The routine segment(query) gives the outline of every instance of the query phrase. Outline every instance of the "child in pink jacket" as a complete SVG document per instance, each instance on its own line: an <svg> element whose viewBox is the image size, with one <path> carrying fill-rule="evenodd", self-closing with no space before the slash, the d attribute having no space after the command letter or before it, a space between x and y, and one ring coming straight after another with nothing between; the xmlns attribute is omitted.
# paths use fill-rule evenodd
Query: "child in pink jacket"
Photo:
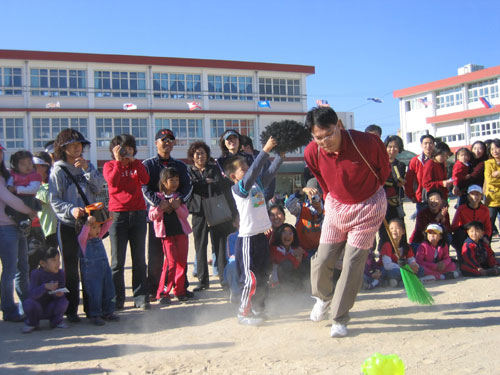
<svg viewBox="0 0 500 375"><path fill-rule="evenodd" d="M160 238L162 243L165 258L156 297L163 304L171 304L170 291L173 289L175 295L179 301L185 301L195 295L185 288L185 269L187 264L188 246L188 234L192 232L191 228L187 220L189 212L185 204L184 205L180 199L177 191L179 187L179 174L175 168L168 167L163 169L160 174L159 189L158 197L162 200L159 206L149 208L149 218L153 223L156 237Z"/></svg>
<svg viewBox="0 0 500 375"><path fill-rule="evenodd" d="M426 229L426 239L422 242L418 248L416 258L417 263L423 267L426 275L432 276L437 280L451 279L460 276L456 270L456 266L449 256L449 248L443 238L443 228L438 224L430 223Z"/></svg>

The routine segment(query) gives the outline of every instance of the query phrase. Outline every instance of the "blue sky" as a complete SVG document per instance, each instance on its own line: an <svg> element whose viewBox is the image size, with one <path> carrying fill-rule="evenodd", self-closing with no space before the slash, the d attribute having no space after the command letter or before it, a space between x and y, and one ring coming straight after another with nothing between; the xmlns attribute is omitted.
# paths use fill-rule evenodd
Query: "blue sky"
<svg viewBox="0 0 500 375"><path fill-rule="evenodd" d="M17 49L219 59L314 65L317 73L308 78L308 107L313 106L316 99L325 99L338 111L354 110L357 129L362 129L373 122L382 126L385 135L396 133L399 126L398 100L391 98L394 90L456 75L457 68L468 63L475 63L488 67L500 65L500 51L498 47L500 2L480 0L470 1L455 0L411 1L297 1L256 0L252 1L164 1L64 0L26 1L6 0L1 7L0 49ZM367 97L379 97L385 101L381 104L367 102Z"/></svg>

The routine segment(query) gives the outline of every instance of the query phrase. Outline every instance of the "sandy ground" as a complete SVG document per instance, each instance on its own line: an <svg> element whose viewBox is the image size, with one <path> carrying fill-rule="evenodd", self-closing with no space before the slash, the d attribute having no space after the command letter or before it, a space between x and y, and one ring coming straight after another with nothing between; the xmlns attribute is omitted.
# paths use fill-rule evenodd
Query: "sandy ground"
<svg viewBox="0 0 500 375"><path fill-rule="evenodd" d="M235 307L227 302L226 294L212 281L213 288L197 294L197 299L185 304L175 303L167 308L154 303L150 312L133 309L129 298L119 323L108 323L102 327L95 327L85 320L66 329L49 330L47 322L43 322L41 330L28 335L21 334L22 324L0 322L0 374L59 374L64 375L114 374L360 374L362 362L376 352L399 355L406 365L406 374L500 374L499 344L500 340L500 278L459 279L426 284L435 301L435 305L422 307L413 304L407 299L403 289L382 288L360 293L351 314L348 338L332 339L329 335L330 321L315 323L308 320L313 301L307 292L283 295L272 294L268 301L269 320L260 327L238 326ZM500 243L496 241L492 246L498 255ZM405 204L407 214L412 212L413 205ZM407 227L413 229L413 223L407 217ZM192 261L194 249L191 245L189 257Z"/></svg>

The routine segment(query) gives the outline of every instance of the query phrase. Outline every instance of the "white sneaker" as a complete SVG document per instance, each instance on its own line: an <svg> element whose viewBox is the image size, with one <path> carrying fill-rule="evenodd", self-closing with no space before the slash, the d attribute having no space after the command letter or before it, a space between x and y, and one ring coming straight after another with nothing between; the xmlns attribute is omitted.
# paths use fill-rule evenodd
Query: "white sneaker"
<svg viewBox="0 0 500 375"><path fill-rule="evenodd" d="M324 301L317 297L312 297L316 299L316 302L310 314L310 320L314 322L319 322L327 318L328 314L328 310L332 301Z"/></svg>
<svg viewBox="0 0 500 375"><path fill-rule="evenodd" d="M391 278L390 280L389 278L389 283L390 287L393 287L394 288L398 286L398 281L395 279Z"/></svg>
<svg viewBox="0 0 500 375"><path fill-rule="evenodd" d="M331 331L330 334L332 338L341 337L345 337L348 333L347 326L339 323L333 323L331 327Z"/></svg>
<svg viewBox="0 0 500 375"><path fill-rule="evenodd" d="M420 280L422 283L427 283L435 281L436 279L434 275L428 275L421 277Z"/></svg>
<svg viewBox="0 0 500 375"><path fill-rule="evenodd" d="M258 326L262 324L263 323L263 319L258 317L250 316L252 315L246 316L245 316L238 314L238 320L239 324L251 326Z"/></svg>

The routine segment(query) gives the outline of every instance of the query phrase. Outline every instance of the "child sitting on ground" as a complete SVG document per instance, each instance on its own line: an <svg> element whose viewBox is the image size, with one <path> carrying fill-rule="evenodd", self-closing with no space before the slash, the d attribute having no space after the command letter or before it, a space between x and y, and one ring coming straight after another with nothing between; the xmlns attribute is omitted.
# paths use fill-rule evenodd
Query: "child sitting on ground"
<svg viewBox="0 0 500 375"><path fill-rule="evenodd" d="M102 241L103 236L107 233L112 223L112 217L106 218L104 214L98 214L93 211L103 211L105 206L101 203L97 203L93 205L97 209L93 210L86 208L88 216L77 219L75 229L78 234L78 241L80 245L79 255L82 280L88 300L88 304L86 312L92 323L97 326L105 325L105 321L118 321L119 317L114 314L115 310L115 292L111 270L104 245ZM94 215L99 215L99 223Z"/></svg>
<svg viewBox="0 0 500 375"><path fill-rule="evenodd" d="M41 176L35 171L33 161L33 155L28 151L23 150L13 153L10 159L10 177L7 182L7 188L21 199L29 207L36 211L40 210L41 206L35 197L38 190L41 184ZM6 205L5 213L18 224L21 232L24 236L28 236L31 226L31 221L29 217L14 210Z"/></svg>
<svg viewBox="0 0 500 375"><path fill-rule="evenodd" d="M374 248L371 248L366 261L365 268L363 276L363 290L370 290L380 285L384 275L383 271L383 267L380 261L376 261L374 252Z"/></svg>
<svg viewBox="0 0 500 375"><path fill-rule="evenodd" d="M415 274L419 277L424 276L424 269L417 263L412 250L403 237L405 233L405 227L403 221L397 218L389 221L389 231L391 236L401 255L401 260L405 260ZM397 287L402 280L400 267L398 258L394 249L393 248L391 241L387 241L382 247L380 255L387 278L391 287Z"/></svg>
<svg viewBox="0 0 500 375"><path fill-rule="evenodd" d="M434 277L435 280L440 280L457 278L459 275L456 270L456 266L449 256L449 248L443 238L443 228L438 224L429 224L425 230L427 238L421 243L418 249L416 259L417 263L423 267L425 271L425 275Z"/></svg>
<svg viewBox="0 0 500 375"><path fill-rule="evenodd" d="M488 242L483 240L484 232L484 227L482 223L478 221L473 221L464 226L468 235L468 237L463 245L462 252L463 263L461 265L461 271L464 276L495 276L499 275L499 266L494 254L489 245Z"/></svg>
<svg viewBox="0 0 500 375"><path fill-rule="evenodd" d="M164 212L159 205L154 207L150 206L149 218L153 223L156 237L161 239L164 255L164 261L156 297L161 304L171 304L170 292L173 288L174 294L178 300L183 302L194 297L194 293L185 288L185 270L187 265L188 247L189 243L188 236L192 231L187 219L189 214L187 207L181 200L178 193L179 185L179 173L174 167L163 168L160 174L159 181L159 191L157 195L162 201L165 200L169 203L168 210Z"/></svg>
<svg viewBox="0 0 500 375"><path fill-rule="evenodd" d="M300 266L302 259L308 254L299 245L299 241L296 229L292 225L285 223L279 227L276 231L274 242L270 248L270 254L272 265L271 282L273 286L284 285L289 285L295 288L301 286L301 278L302 274Z"/></svg>
<svg viewBox="0 0 500 375"><path fill-rule="evenodd" d="M63 320L63 316L69 303L64 294L65 284L64 272L60 267L61 263L59 251L54 247L44 247L39 250L40 268L34 270L31 274L28 298L23 301L23 308L26 315L25 326L22 333L30 333L38 328L41 319L49 319L51 328L68 328L67 324Z"/></svg>
<svg viewBox="0 0 500 375"><path fill-rule="evenodd" d="M283 160L284 154L277 155L268 170L264 169L264 165L269 158L269 153L278 143L270 137L250 168L244 158L237 156L232 157L224 163L225 174L235 183L232 187L232 193L236 203L240 219L240 228L235 250L235 254L240 276L240 280L243 284L241 302L238 315L239 324L252 325L260 325L265 318L264 311L270 262L269 261L269 241L264 233L271 228L271 222L268 215L264 194L264 189L273 179Z"/></svg>

